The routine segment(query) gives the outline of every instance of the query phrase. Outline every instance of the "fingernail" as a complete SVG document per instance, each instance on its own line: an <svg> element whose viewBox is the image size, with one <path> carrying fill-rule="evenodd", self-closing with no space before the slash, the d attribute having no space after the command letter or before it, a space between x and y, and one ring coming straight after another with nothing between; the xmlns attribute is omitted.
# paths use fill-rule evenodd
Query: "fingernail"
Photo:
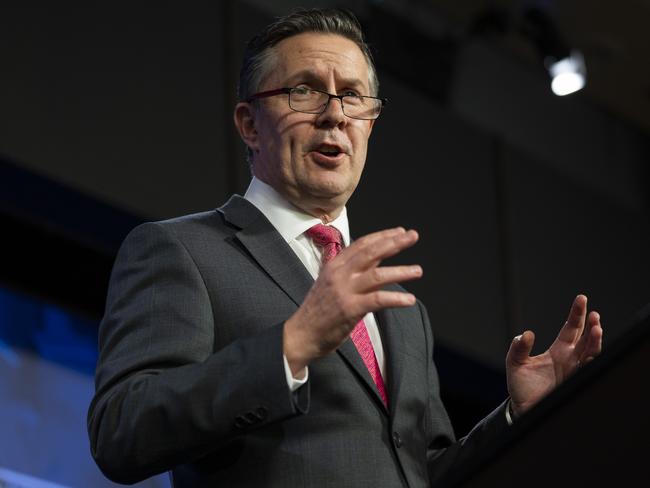
<svg viewBox="0 0 650 488"><path fill-rule="evenodd" d="M522 336L522 334L515 336L513 340L513 341L517 341L521 340Z"/></svg>

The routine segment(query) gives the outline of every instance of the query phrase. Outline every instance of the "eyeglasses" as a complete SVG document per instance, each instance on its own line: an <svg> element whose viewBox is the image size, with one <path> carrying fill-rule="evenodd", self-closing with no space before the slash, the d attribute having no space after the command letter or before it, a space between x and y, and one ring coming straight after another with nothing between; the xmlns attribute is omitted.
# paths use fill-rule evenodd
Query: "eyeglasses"
<svg viewBox="0 0 650 488"><path fill-rule="evenodd" d="M336 98L340 100L343 113L348 117L356 119L367 120L373 120L378 118L384 105L387 103L388 99L368 96L354 95L334 95L320 90L316 90L304 87L298 87L294 88L281 88L257 93L250 96L246 101L247 102L257 99L275 96L282 94L289 94L288 102L291 109L298 112L313 114L320 114L324 112L332 98Z"/></svg>

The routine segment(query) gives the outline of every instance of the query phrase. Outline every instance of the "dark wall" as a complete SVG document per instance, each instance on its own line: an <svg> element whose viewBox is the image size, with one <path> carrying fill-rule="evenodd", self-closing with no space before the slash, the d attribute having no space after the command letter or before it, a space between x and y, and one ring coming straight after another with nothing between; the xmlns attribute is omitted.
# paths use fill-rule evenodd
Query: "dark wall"
<svg viewBox="0 0 650 488"><path fill-rule="evenodd" d="M228 190L228 154L223 154L227 133L223 131L225 106L224 51L220 31L222 19L219 3L204 3L198 8L180 8L178 3L162 2L149 6L141 2L125 4L84 4L40 2L40 6L25 4L3 6L0 18L0 58L2 65L0 100L0 152L30 169L140 215L151 217L170 216L217 205Z"/></svg>

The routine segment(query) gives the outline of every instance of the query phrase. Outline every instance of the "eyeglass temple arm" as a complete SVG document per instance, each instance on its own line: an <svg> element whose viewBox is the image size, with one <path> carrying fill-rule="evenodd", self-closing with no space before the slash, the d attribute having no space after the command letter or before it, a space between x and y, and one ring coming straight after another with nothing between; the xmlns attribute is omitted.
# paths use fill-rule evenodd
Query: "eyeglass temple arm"
<svg viewBox="0 0 650 488"><path fill-rule="evenodd" d="M276 95L289 93L291 90L291 88L280 88L278 89L270 90L257 93L252 95L244 101L249 102L255 99L270 97Z"/></svg>

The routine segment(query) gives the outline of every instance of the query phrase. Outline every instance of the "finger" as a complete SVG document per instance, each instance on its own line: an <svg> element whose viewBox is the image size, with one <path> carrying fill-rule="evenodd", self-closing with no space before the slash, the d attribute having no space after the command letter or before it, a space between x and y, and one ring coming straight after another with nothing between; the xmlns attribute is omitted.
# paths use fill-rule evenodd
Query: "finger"
<svg viewBox="0 0 650 488"><path fill-rule="evenodd" d="M535 336L532 331L525 331L524 333L515 337L512 341L506 357L506 366L510 365L515 366L524 364L528 360L534 344Z"/></svg>
<svg viewBox="0 0 650 488"><path fill-rule="evenodd" d="M344 258L338 262L338 265L347 266L352 270L365 270L377 265L381 261L397 254L407 248L415 244L419 238L418 233L412 229L403 233L399 233L385 238L378 241L369 242L362 246L359 246L354 249L350 247Z"/></svg>
<svg viewBox="0 0 650 488"><path fill-rule="evenodd" d="M575 353L579 358L583 357L592 339L590 339L592 329L595 327L600 327L600 317L598 313L592 310L587 317L585 331L582 335L577 342L575 346Z"/></svg>
<svg viewBox="0 0 650 488"><path fill-rule="evenodd" d="M587 304L587 297L583 295L578 295L573 302L567 320L561 329L558 335L558 340L572 344L576 343L580 337L584 329Z"/></svg>
<svg viewBox="0 0 650 488"><path fill-rule="evenodd" d="M404 234L406 231L402 226L393 228L386 229L368 234L352 242L349 246L342 250L335 260L339 265L345 264L348 261L357 253L365 249L374 247L378 243L396 236Z"/></svg>
<svg viewBox="0 0 650 488"><path fill-rule="evenodd" d="M382 232L367 236L362 240L356 241L341 254L343 258L339 262L343 264L365 268L376 264L383 259L393 255L417 241L418 237L417 232L412 230L408 231L401 228L401 232Z"/></svg>
<svg viewBox="0 0 650 488"><path fill-rule="evenodd" d="M405 307L412 306L416 303L416 299L414 295L410 293L382 290L378 290L373 292L362 295L359 301L360 308L365 311L364 315L369 312L375 312L386 308L399 307Z"/></svg>
<svg viewBox="0 0 650 488"><path fill-rule="evenodd" d="M602 350L602 342L603 330L600 321L600 315L596 312L591 312L588 317L586 330L576 346L575 352L581 363L585 362L587 358L592 358L600 354Z"/></svg>
<svg viewBox="0 0 650 488"><path fill-rule="evenodd" d="M368 234L360 238L353 241L347 249L353 249L356 247L362 247L368 245L372 245L385 239L390 238L396 235L404 234L406 231L403 227L399 226L392 228L386 229Z"/></svg>
<svg viewBox="0 0 650 488"><path fill-rule="evenodd" d="M601 326L596 326L591 329L589 335L589 340L588 345L585 352L585 356L592 358L599 355L602 351L602 344L603 330Z"/></svg>
<svg viewBox="0 0 650 488"><path fill-rule="evenodd" d="M417 265L409 265L407 266L396 266L374 267L361 274L356 280L355 287L359 292L367 292L377 290L389 284L402 282L420 278L423 274L421 266Z"/></svg>

